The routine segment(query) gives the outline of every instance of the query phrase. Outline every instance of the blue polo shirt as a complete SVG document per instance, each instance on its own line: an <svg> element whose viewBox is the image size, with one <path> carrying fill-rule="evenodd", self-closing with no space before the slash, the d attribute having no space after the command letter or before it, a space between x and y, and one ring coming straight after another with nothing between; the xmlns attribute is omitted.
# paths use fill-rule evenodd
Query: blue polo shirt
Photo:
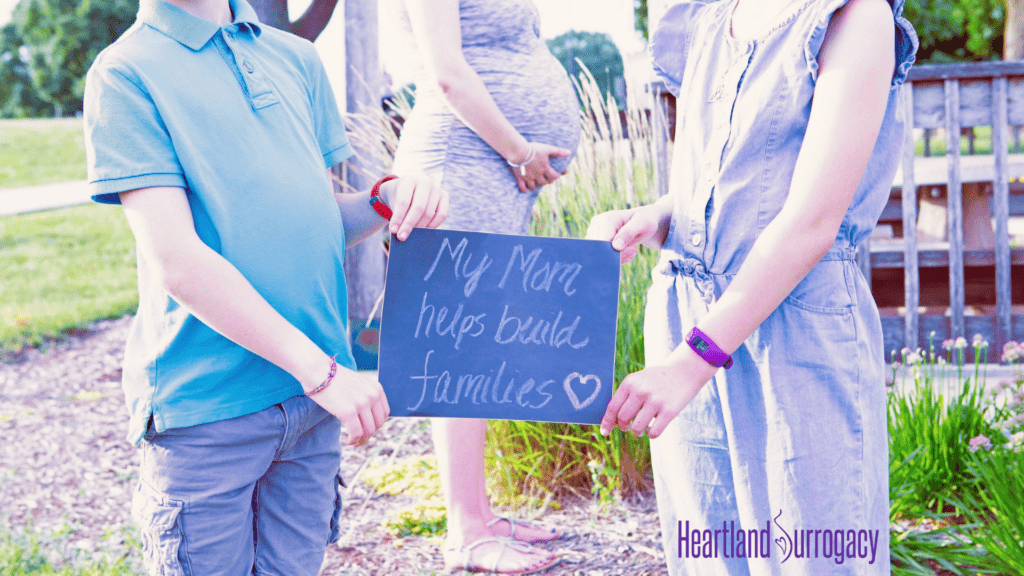
<svg viewBox="0 0 1024 576"><path fill-rule="evenodd" d="M246 0L230 0L234 23L221 27L158 0L142 0L136 24L97 57L88 74L85 93L85 119L88 177L94 201L118 204L117 193L145 187L166 186L185 188L199 238L234 265L277 311L346 367L355 367L347 336L347 299L343 267L344 229L326 170L352 154L336 102L316 51L310 42L261 24ZM140 304L126 347L123 385L131 417L128 438L135 444L142 438L151 414L157 431L232 418L261 410L304 392L288 373L216 333L179 305L161 287L149 263L138 254Z"/></svg>

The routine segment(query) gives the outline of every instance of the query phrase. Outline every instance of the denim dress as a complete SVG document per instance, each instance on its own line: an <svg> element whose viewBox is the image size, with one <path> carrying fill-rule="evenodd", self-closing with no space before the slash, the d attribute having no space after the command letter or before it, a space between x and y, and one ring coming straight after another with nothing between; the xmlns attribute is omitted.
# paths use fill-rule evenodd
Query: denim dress
<svg viewBox="0 0 1024 576"><path fill-rule="evenodd" d="M917 36L902 14L903 0L892 0L896 39L895 65L883 124L867 167L830 250L733 355L734 367L719 371L651 446L666 558L673 575L889 574L889 486L882 333L879 314L867 282L853 260L857 245L869 236L886 202L903 146L904 128L901 88L917 49ZM729 22L736 0L709 3L690 2L672 6L660 23L650 46L655 67L677 99L677 127L670 186L675 202L670 229L649 291L645 325L646 360L656 365L684 342L684 334L702 319L738 272L758 237L785 204L808 122L818 69L817 59L831 16L846 0L796 0L749 42L732 39Z"/></svg>

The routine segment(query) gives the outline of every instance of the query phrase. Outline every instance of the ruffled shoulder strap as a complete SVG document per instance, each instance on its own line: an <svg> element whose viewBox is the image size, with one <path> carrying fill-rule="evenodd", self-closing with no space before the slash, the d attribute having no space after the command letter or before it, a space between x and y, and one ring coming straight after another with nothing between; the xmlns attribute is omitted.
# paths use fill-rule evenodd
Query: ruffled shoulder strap
<svg viewBox="0 0 1024 576"><path fill-rule="evenodd" d="M919 44L918 37L911 23L902 16L905 0L888 0L893 10L895 25L895 68L890 88L896 88L904 82L909 71L915 60ZM833 14L850 0L826 0L822 1L805 44L805 54L808 67L812 77L816 79L819 66L817 57L823 43L826 31Z"/></svg>
<svg viewBox="0 0 1024 576"><path fill-rule="evenodd" d="M656 73L666 84L667 89L674 95L678 96L689 50L692 43L693 31L699 13L708 6L708 2L697 0L680 3L672 6L660 19L651 38L649 49L653 66Z"/></svg>

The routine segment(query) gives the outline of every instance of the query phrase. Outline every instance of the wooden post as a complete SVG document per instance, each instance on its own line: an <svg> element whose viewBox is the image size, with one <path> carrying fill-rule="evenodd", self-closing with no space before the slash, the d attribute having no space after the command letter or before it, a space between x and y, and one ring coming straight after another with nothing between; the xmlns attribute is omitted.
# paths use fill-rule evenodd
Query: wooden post
<svg viewBox="0 0 1024 576"><path fill-rule="evenodd" d="M661 197L668 193L668 144L670 137L668 125L668 115L667 106L662 96L665 86L662 81L648 83L648 89L651 95L651 130L652 156L654 171L654 184L657 197Z"/></svg>
<svg viewBox="0 0 1024 576"><path fill-rule="evenodd" d="M945 102L945 126L947 139L946 150L948 173L947 199L948 205L949 275L951 337L966 336L964 315L965 309L965 278L963 257L962 190L960 167L960 127L960 93L958 80L946 78L944 82Z"/></svg>
<svg viewBox="0 0 1024 576"><path fill-rule="evenodd" d="M903 88L905 125L905 139L902 162L903 179L901 193L902 214L903 220L905 295L904 347L916 348L920 343L918 310L920 299L920 282L917 240L917 191L914 176L914 168L915 156L913 86L911 82L906 82Z"/></svg>
<svg viewBox="0 0 1024 576"><path fill-rule="evenodd" d="M1011 265L1008 228L1009 208L1008 157L1008 145L1006 141L1008 118L1007 103L1007 77L995 77L992 83L992 145L995 163L995 176L993 184L993 208L995 219L996 310L996 338L994 349L998 358L1005 343L1013 339L1011 317Z"/></svg>
<svg viewBox="0 0 1024 576"><path fill-rule="evenodd" d="M346 79L346 112L350 114L371 111L380 106L381 74L378 51L378 4L376 0L346 0L344 4ZM347 249L345 259L345 271L347 279L351 330L366 323L384 287L385 257L381 237L372 237L358 245ZM354 157L347 161L342 176L350 191L364 191L370 188L381 171L381 161L374 157L372 150L356 148Z"/></svg>

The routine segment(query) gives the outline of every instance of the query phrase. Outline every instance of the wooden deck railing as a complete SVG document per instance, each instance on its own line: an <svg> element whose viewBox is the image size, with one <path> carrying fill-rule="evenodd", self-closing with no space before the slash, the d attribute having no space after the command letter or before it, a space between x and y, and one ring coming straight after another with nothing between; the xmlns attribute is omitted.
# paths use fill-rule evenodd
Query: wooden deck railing
<svg viewBox="0 0 1024 576"><path fill-rule="evenodd" d="M1024 304L1024 247L1010 247L1009 216L1024 216L1024 156L1021 152L1020 126L1024 124L1024 61L914 66L908 76L902 107L908 122L902 161L881 221L902 230L902 238L864 243L858 249L858 262L881 309L886 351L926 346L933 331L937 340L980 334L991 344L989 361L996 360L1005 342L1024 338L1024 306L1014 315L1014 301ZM945 196L946 225L942 237L918 242L919 208L923 200L932 208ZM654 125L671 137L674 120L674 100L659 81L650 85L654 104ZM991 154L965 155L961 154L961 130L991 126ZM916 156L914 135L924 131L926 148L931 132L945 132L945 156ZM668 148L655 138L656 182L660 193L667 192ZM964 219L965 189L968 193L968 221ZM969 151L974 153L976 142L970 132ZM948 299L943 295L948 274ZM965 245L965 223L969 242ZM976 303L968 304L968 293ZM1010 153L1012 135L1014 153Z"/></svg>
<svg viewBox="0 0 1024 576"><path fill-rule="evenodd" d="M1024 248L1010 248L1009 215L1024 215L1024 187L1010 182L1024 177L1024 153L1009 154L1011 127L1024 124L1024 62L991 62L985 63L916 66L911 70L904 92L904 112L909 121L901 167L896 179L891 200L898 200L901 214L902 242L864 243L859 254L862 269L870 280L874 271L902 267L904 283L902 314L882 316L887 350L926 345L932 331L940 339L981 334L997 353L1005 342L1024 336L1024 315L1013 314L1012 276L1024 266ZM918 208L923 198L945 195L947 216L945 242L918 246ZM937 280L929 269L948 269L948 313L939 305L940 314L920 314L923 278L934 284ZM991 155L961 155L961 129L991 126ZM914 131L943 129L946 137L944 157L916 157ZM967 268L972 285L988 287L993 274L995 308L979 304L980 314L967 314ZM884 300L884 293L894 287L874 281L872 286L878 300ZM966 196L973 205L975 216L964 222L964 200L968 188L971 193ZM991 241L964 242L965 224L970 235L981 238L991 237ZM1020 150L1019 129L1015 135L1014 151ZM985 299L985 290L971 291Z"/></svg>

